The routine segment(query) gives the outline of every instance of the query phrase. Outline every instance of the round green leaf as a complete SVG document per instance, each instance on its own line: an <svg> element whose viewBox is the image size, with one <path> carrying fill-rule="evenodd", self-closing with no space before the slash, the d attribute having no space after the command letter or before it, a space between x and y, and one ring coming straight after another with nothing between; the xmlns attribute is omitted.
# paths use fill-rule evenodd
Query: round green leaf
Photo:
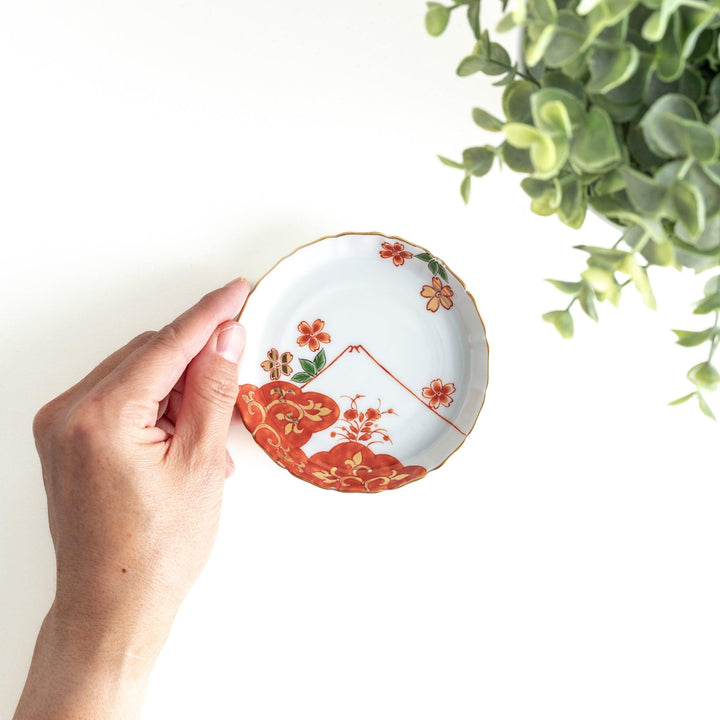
<svg viewBox="0 0 720 720"><path fill-rule="evenodd" d="M640 56L636 46L627 43L617 48L608 48L594 45L588 54L588 62L591 78L586 88L588 93L601 94L606 93L622 84L632 76L637 68Z"/></svg>
<svg viewBox="0 0 720 720"><path fill-rule="evenodd" d="M446 28L448 24L450 16L450 12L449 8L441 5L432 4L429 8L425 16L425 23L428 33L432 36L438 36L442 34Z"/></svg>
<svg viewBox="0 0 720 720"><path fill-rule="evenodd" d="M698 364L691 368L687 375L688 379L699 388L710 391L715 391L720 383L720 373L711 363L706 361Z"/></svg>
<svg viewBox="0 0 720 720"><path fill-rule="evenodd" d="M503 92L502 99L502 108L507 119L512 122L527 123L532 120L531 98L537 89L534 84L526 80L515 80L508 85Z"/></svg>
<svg viewBox="0 0 720 720"><path fill-rule="evenodd" d="M564 339L568 339L572 337L574 332L574 326L573 319L569 311L565 310L560 311L554 311L546 313L542 316L543 320L552 324Z"/></svg>
<svg viewBox="0 0 720 720"><path fill-rule="evenodd" d="M588 114L587 121L574 135L570 149L570 156L571 162L580 172L595 173L606 172L622 160L622 154L616 138L614 127L611 119L607 112L596 106L592 106Z"/></svg>
<svg viewBox="0 0 720 720"><path fill-rule="evenodd" d="M491 168L495 158L494 152L486 147L474 147L466 149L463 153L463 166L466 171L476 177L481 177L488 173Z"/></svg>
<svg viewBox="0 0 720 720"><path fill-rule="evenodd" d="M545 50L544 59L547 65L551 67L560 67L576 58L582 50L588 35L588 29L586 21L576 13L563 8L558 14L555 34L551 42Z"/></svg>

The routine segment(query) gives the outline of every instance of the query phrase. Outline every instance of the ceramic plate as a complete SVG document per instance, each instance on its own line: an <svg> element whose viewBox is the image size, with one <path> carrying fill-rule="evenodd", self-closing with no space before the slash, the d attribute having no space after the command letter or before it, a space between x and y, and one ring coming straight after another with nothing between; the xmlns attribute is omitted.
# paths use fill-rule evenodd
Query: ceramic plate
<svg viewBox="0 0 720 720"><path fill-rule="evenodd" d="M463 284L442 261L428 251L399 238L373 233L344 233L303 246L278 263L254 288L240 316L249 333L241 367L238 406L248 431L271 458L294 475L317 486L348 492L375 492L399 487L418 479L444 462L463 442L473 426L483 403L487 384L488 349L485 330L474 301Z"/></svg>

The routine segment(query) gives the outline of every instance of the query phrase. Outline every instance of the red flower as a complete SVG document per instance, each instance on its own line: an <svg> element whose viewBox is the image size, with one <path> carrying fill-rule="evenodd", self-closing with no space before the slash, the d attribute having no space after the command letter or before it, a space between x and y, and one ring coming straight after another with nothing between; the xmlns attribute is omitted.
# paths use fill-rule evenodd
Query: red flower
<svg viewBox="0 0 720 720"><path fill-rule="evenodd" d="M440 404L447 407L454 401L450 396L454 393L456 389L454 383L444 383L438 378L432 381L429 386L422 389L422 394L429 402L430 407L434 409L438 408Z"/></svg>
<svg viewBox="0 0 720 720"><path fill-rule="evenodd" d="M432 286L424 284L419 294L425 298L429 298L426 307L427 311L436 312L441 305L448 310L453 306L453 302L450 298L455 294L449 285L444 285L438 277L432 277Z"/></svg>
<svg viewBox="0 0 720 720"><path fill-rule="evenodd" d="M307 321L302 321L297 328L300 335L297 340L299 346L303 346L308 345L310 352L318 352L321 343L327 344L331 342L331 336L326 332L322 331L325 324L322 319L317 319L310 325Z"/></svg>
<svg viewBox="0 0 720 720"><path fill-rule="evenodd" d="M376 409L371 407L366 410L365 415L366 420L373 421L377 420L381 417L381 413Z"/></svg>
<svg viewBox="0 0 720 720"><path fill-rule="evenodd" d="M383 242L382 245L382 249L379 254L384 259L392 258L395 267L403 265L405 260L413 257L412 253L404 249L404 245L398 242L393 243Z"/></svg>

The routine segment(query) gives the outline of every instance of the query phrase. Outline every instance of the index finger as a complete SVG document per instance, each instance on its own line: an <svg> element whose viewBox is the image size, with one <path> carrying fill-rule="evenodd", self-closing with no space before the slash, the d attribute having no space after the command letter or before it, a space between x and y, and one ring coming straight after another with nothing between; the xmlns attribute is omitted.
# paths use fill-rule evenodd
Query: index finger
<svg viewBox="0 0 720 720"><path fill-rule="evenodd" d="M205 295L199 302L163 328L142 347L125 360L105 379L109 386L105 388L106 392L120 391L125 400L132 402L133 406L147 412L150 424L155 423L158 404L168 395L191 361L205 345L212 334L220 324L237 315L250 291L250 284L244 278L239 278Z"/></svg>

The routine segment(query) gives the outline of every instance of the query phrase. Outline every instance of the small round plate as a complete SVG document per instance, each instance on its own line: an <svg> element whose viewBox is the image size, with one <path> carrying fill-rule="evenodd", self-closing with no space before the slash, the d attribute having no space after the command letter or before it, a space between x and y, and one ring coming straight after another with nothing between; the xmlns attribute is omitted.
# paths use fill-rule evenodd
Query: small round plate
<svg viewBox="0 0 720 720"><path fill-rule="evenodd" d="M488 349L484 326L475 303L457 276L435 255L404 240L375 233L346 233L307 244L280 261L254 288L240 316L249 333L241 367L238 407L247 429L273 460L296 476L319 487L349 492L373 492L396 488L420 478L443 463L463 442L476 421L484 400L487 383Z"/></svg>

